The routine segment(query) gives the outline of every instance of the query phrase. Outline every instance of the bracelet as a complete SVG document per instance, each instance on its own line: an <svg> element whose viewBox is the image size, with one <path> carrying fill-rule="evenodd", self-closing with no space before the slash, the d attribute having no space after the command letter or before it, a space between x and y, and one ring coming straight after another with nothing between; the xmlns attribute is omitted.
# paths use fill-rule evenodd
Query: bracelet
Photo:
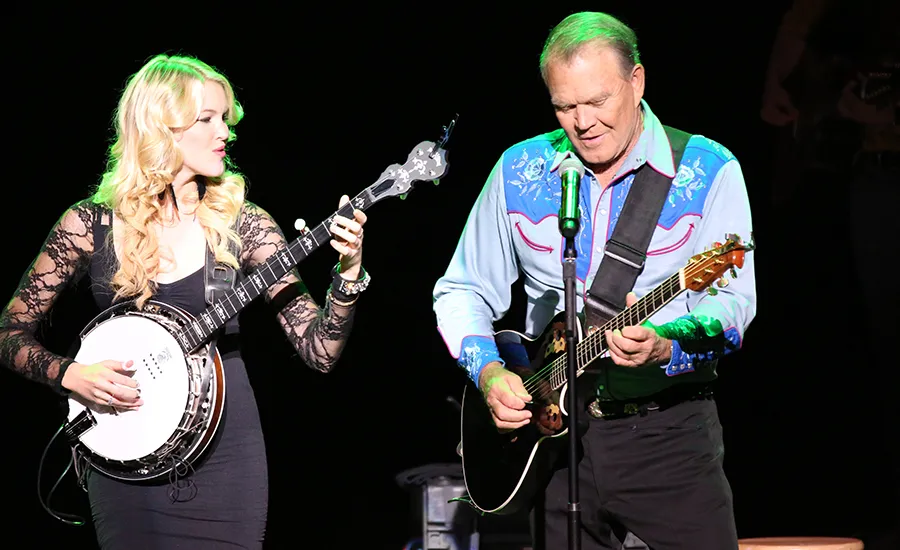
<svg viewBox="0 0 900 550"><path fill-rule="evenodd" d="M349 281L340 275L340 263L338 262L332 270L332 279L333 277L332 288L342 297L356 295L366 290L370 282L371 278L367 271L360 266L361 277L354 281Z"/></svg>
<svg viewBox="0 0 900 550"><path fill-rule="evenodd" d="M349 307L354 305L358 299L358 295L354 296L351 300L347 301L342 301L335 298L331 288L329 288L326 293L326 297L331 300L335 304L344 307Z"/></svg>

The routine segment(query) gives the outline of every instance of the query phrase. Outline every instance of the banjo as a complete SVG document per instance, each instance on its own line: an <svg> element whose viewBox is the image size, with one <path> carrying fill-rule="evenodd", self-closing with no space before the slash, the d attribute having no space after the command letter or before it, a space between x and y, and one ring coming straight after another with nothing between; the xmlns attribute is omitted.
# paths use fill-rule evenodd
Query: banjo
<svg viewBox="0 0 900 550"><path fill-rule="evenodd" d="M93 364L112 357L134 357L134 379L139 382L144 403L138 410L117 410L113 407L91 403L74 393L69 397L67 421L62 428L73 449L80 454L97 470L115 479L137 481L158 478L195 461L209 445L219 426L224 408L225 384L222 361L214 343L214 335L219 328L331 237L329 228L335 214L353 218L353 209L364 210L386 197L406 197L416 181L432 181L437 184L448 168L444 146L455 123L454 118L438 143L423 141L414 148L403 165L393 164L386 169L376 181L312 230L308 229L216 300L197 318L180 308L151 300L139 311L131 301L114 305L94 318L80 333L79 349L74 359L81 364Z"/></svg>

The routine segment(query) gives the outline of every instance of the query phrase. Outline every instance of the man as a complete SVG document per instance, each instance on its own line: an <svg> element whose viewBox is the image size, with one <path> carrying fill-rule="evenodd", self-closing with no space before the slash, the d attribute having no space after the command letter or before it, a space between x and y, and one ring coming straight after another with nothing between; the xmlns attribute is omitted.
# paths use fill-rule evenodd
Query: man
<svg viewBox="0 0 900 550"><path fill-rule="evenodd" d="M434 307L439 329L452 355L481 389L498 429L513 429L529 424L532 413L524 408L531 397L511 367L527 364L515 342L495 341L491 324L504 316L511 304L511 285L523 274L527 298L526 333L537 336L564 306L562 267L563 240L558 229L561 184L557 169L563 160L574 155L587 167L580 186L581 224L576 236L578 309L597 271L627 195L644 191L634 174L648 169L674 179L652 235L644 266L625 302L630 305L687 264L689 258L734 233L749 241L752 229L748 197L739 163L727 149L705 137L691 136L677 171L666 131L643 99L645 77L634 32L615 18L603 13L576 13L564 19L549 35L541 55L540 68L561 128L516 144L502 153L472 210L450 265L434 288ZM597 401L578 414L590 424L580 443L583 453L578 464L583 549L616 549L628 530L655 549L738 548L730 488L723 472L722 429L707 385L715 379L717 358L740 345L744 332L754 316L756 304L753 253L749 253L738 277L716 294L685 292L651 317L651 324L627 327L608 335L607 378L595 387ZM568 476L564 457L544 492L545 524L534 536L549 548L567 547Z"/></svg>
<svg viewBox="0 0 900 550"><path fill-rule="evenodd" d="M838 306L856 326L854 341L843 358L834 356L814 369L816 379L807 384L816 404L831 400L843 402L843 418L851 417L845 436L829 425L829 441L851 438L872 446L846 457L838 455L818 467L820 477L837 470L846 472L838 479L823 483L822 495L857 494L851 498L822 500L820 513L832 523L845 520L859 530L867 549L900 548L900 448L897 444L900 410L896 404L896 389L900 383L900 372L892 343L900 329L896 311L900 301L897 287L874 275L881 258L895 253L896 206L900 201L900 32L900 3L880 0L794 0L780 21L766 74L760 115L766 123L784 130L791 138L783 156L777 157L774 173L790 175L776 180L775 197L786 197L787 213L779 218L792 221L794 227L813 228L818 240L828 242L831 267L816 274L821 286L845 289ZM799 303L796 294L787 307L821 317L835 315L835 303L816 294ZM787 247L779 252L786 260L796 253ZM831 389L839 376L841 389ZM863 380L855 392L855 380ZM821 341L828 346L828 334Z"/></svg>

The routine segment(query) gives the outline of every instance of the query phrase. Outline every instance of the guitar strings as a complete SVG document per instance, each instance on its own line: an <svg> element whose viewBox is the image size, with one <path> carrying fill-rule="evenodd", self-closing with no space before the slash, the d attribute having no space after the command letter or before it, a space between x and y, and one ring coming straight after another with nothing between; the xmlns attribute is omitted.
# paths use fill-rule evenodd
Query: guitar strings
<svg viewBox="0 0 900 550"><path fill-rule="evenodd" d="M685 282L689 281L706 269L706 261L686 266L677 272L636 303L606 323L599 329L584 339L576 345L576 357L583 364L590 357L592 348L597 351L596 356L600 355L608 349L604 332L638 324L649 317L646 305L660 299L668 292L672 295L663 301L663 305L670 301L688 287L672 292L675 287L680 285L680 273L684 272ZM549 395L566 382L566 370L567 350L526 380L524 384L526 391L534 398L541 399ZM555 376L558 380L559 384L547 383L547 378L553 379ZM581 365L577 366L581 371Z"/></svg>
<svg viewBox="0 0 900 550"><path fill-rule="evenodd" d="M641 317L640 312L647 304L660 298L667 289L670 293L678 283L677 277L671 277L653 291L631 307L624 310L622 315L614 318L576 345L576 357L579 361L579 370L590 354L589 347L597 350L597 357L608 349L605 335L605 331L620 329L626 326L638 324L641 319L634 317ZM566 351L528 379L524 385L529 394L534 397L533 390L537 390L537 398L544 398L566 381L567 352ZM551 380L551 384L546 384L547 378ZM678 293L673 293L671 300Z"/></svg>

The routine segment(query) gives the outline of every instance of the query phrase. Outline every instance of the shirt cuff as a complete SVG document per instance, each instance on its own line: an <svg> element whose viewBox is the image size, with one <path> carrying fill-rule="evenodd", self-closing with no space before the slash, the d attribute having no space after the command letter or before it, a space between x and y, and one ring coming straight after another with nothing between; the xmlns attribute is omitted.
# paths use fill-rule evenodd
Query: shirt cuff
<svg viewBox="0 0 900 550"><path fill-rule="evenodd" d="M496 343L492 338L484 336L468 336L462 339L461 350L457 363L466 370L470 378L477 386L480 374L484 366L492 362L499 362L505 366L505 361L500 354Z"/></svg>
<svg viewBox="0 0 900 550"><path fill-rule="evenodd" d="M693 355L683 351L678 341L673 339L672 341L671 357L669 363L660 367L665 370L666 375L670 377L695 371L694 364Z"/></svg>

